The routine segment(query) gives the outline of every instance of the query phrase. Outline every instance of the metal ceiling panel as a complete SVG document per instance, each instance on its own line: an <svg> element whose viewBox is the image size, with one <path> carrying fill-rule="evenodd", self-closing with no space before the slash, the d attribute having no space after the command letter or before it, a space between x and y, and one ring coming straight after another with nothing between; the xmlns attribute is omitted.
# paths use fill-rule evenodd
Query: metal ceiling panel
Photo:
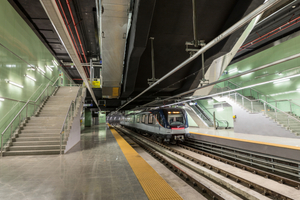
<svg viewBox="0 0 300 200"><path fill-rule="evenodd" d="M118 98L120 93L120 87L122 78L124 55L125 49L127 28L128 20L128 11L130 4L130 0L103 0L102 4L104 8L104 12L101 16L102 42L101 48L102 60L103 69L102 67L102 77L103 97L110 98Z"/></svg>

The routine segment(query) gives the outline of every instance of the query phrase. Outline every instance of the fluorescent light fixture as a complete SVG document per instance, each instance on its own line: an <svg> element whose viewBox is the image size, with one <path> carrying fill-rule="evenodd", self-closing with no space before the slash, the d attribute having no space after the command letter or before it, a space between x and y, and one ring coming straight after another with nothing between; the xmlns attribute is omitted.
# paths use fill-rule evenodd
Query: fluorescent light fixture
<svg viewBox="0 0 300 200"><path fill-rule="evenodd" d="M49 67L54 68L54 66L52 65Z"/></svg>
<svg viewBox="0 0 300 200"><path fill-rule="evenodd" d="M222 107L215 109L218 111L223 111L225 109Z"/></svg>
<svg viewBox="0 0 300 200"><path fill-rule="evenodd" d="M192 100L197 100L211 97L218 96L222 94L226 94L226 93L239 91L244 89L251 88L256 86L268 84L273 82L277 82L283 79L288 79L298 77L300 76L300 74L295 74L297 75L292 75L284 78L278 79L274 81L275 80L269 81L268 81L260 83L247 86L238 88L236 89L226 91L213 94L205 96L199 97L196 98L183 101L174 103L172 104L168 104L160 107L167 107L172 105L176 105L180 103L184 103ZM300 87L299 90L297 89L299 91L300 91Z"/></svg>
<svg viewBox="0 0 300 200"><path fill-rule="evenodd" d="M241 76L241 77L245 77L254 73L253 72L246 74Z"/></svg>
<svg viewBox="0 0 300 200"><path fill-rule="evenodd" d="M57 64L56 60L52 60L52 61L54 65L58 66L58 62Z"/></svg>
<svg viewBox="0 0 300 200"><path fill-rule="evenodd" d="M53 71L52 68L48 67L50 66L45 65L45 66L48 70Z"/></svg>
<svg viewBox="0 0 300 200"><path fill-rule="evenodd" d="M229 73L237 72L239 70L236 68L234 69L232 69L227 72Z"/></svg>
<svg viewBox="0 0 300 200"><path fill-rule="evenodd" d="M0 101L4 101L6 99L0 98Z"/></svg>
<svg viewBox="0 0 300 200"><path fill-rule="evenodd" d="M36 81L36 79L26 74L25 73L25 77L26 77L34 81Z"/></svg>
<svg viewBox="0 0 300 200"><path fill-rule="evenodd" d="M291 79L288 78L282 78L284 79L280 79L273 82L275 84L276 84L288 81Z"/></svg>
<svg viewBox="0 0 300 200"><path fill-rule="evenodd" d="M39 67L37 67L38 71L42 72L44 75L46 72L44 70Z"/></svg>
<svg viewBox="0 0 300 200"><path fill-rule="evenodd" d="M22 88L25 87L21 85L11 81L7 79L6 78L6 82L13 85L18 87Z"/></svg>
<svg viewBox="0 0 300 200"><path fill-rule="evenodd" d="M300 92L300 88L299 88L296 90Z"/></svg>

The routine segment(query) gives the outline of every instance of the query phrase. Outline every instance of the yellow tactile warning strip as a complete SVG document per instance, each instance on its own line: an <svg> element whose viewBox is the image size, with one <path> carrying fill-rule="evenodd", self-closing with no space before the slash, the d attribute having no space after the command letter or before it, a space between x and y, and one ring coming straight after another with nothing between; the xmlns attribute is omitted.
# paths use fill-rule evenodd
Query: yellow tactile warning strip
<svg viewBox="0 0 300 200"><path fill-rule="evenodd" d="M213 135L201 133L194 132L190 132L190 133L200 135L211 137L213 137L225 139L238 141L251 143L265 145L277 147L284 148L292 149L296 150L300 150L300 147L297 147L288 145L274 144L275 143L262 142L250 140L234 138L222 136Z"/></svg>
<svg viewBox="0 0 300 200"><path fill-rule="evenodd" d="M110 129L120 147L132 169L149 199L152 200L177 200L182 199L164 179L145 161L127 142L112 128L110 126Z"/></svg>

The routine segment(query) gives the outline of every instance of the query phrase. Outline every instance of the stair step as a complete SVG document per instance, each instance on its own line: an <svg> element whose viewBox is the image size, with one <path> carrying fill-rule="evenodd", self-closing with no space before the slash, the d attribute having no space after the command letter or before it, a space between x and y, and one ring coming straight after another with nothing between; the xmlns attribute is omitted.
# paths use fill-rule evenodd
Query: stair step
<svg viewBox="0 0 300 200"><path fill-rule="evenodd" d="M53 123L47 124L44 123L48 121L45 121L47 120L39 122L34 122L26 123L25 126L28 127L33 127L31 128L38 126L49 127L49 128L53 127L60 126L62 122L54 124Z"/></svg>
<svg viewBox="0 0 300 200"><path fill-rule="evenodd" d="M60 141L17 141L19 142L15 142L14 141L13 146L35 146L50 145L60 145Z"/></svg>
<svg viewBox="0 0 300 200"><path fill-rule="evenodd" d="M21 141L60 141L60 137L59 135L56 137L22 137L16 138L16 142Z"/></svg>
<svg viewBox="0 0 300 200"><path fill-rule="evenodd" d="M24 150L22 151L8 151L3 153L4 156L14 156L21 155L19 156L24 155L47 155L60 154L60 150Z"/></svg>
<svg viewBox="0 0 300 200"><path fill-rule="evenodd" d="M60 149L60 145L45 145L39 146L35 145L37 146L13 146L9 147L9 151L21 151L26 150L24 151L29 150L58 150ZM65 145L64 146L63 144L62 149L65 149Z"/></svg>
<svg viewBox="0 0 300 200"><path fill-rule="evenodd" d="M21 138L26 137L54 137L59 136L59 132L55 133L23 133L19 134L19 137L17 138L23 137Z"/></svg>
<svg viewBox="0 0 300 200"><path fill-rule="evenodd" d="M62 130L60 129L32 129L28 127L28 128L23 129L25 130L21 130L21 133L58 133Z"/></svg>

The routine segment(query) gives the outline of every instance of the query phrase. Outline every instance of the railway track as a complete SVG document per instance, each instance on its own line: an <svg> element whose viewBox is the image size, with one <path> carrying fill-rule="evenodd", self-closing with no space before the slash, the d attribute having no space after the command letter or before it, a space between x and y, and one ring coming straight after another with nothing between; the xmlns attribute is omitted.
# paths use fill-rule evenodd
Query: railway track
<svg viewBox="0 0 300 200"><path fill-rule="evenodd" d="M282 185L277 182L286 183L288 186L284 185L284 186L294 190L300 194L300 191L293 189L295 188L299 188L299 183L288 179L253 168L237 163L232 163L234 162L217 156L205 154L199 150L180 144L177 146L167 146L152 140L149 138L135 133L127 129L116 128L116 130L128 136L166 166L199 192L203 195L204 194L209 199L227 199L221 194L206 184L204 184L198 179L186 172L186 171L177 166L183 166L197 173L232 193L235 196L241 199L261 199L265 198L276 199L297 199L265 186L257 183L242 176L237 175L230 170L227 170L213 165L209 162L199 159L196 154L203 156L209 157L222 162L225 164L240 168L252 173L255 176L260 175L275 180L277 184ZM262 195L258 197L254 194ZM293 186L294 188L290 187L289 186Z"/></svg>
<svg viewBox="0 0 300 200"><path fill-rule="evenodd" d="M188 140L187 142L177 145L183 148L197 153L219 161L238 168L243 170L248 171L261 176L278 182L295 188L299 190L300 190L300 182L294 180L274 173L268 172L267 171L252 167L246 164L244 164L225 158L229 155L219 156L215 154L211 153L210 153L204 150L201 150L199 147L201 143L194 139L192 140ZM251 164L255 165L259 164L253 163ZM289 174L289 171L284 173ZM263 169L263 165L258 165L261 166ZM283 170L279 170L277 171L281 171Z"/></svg>

